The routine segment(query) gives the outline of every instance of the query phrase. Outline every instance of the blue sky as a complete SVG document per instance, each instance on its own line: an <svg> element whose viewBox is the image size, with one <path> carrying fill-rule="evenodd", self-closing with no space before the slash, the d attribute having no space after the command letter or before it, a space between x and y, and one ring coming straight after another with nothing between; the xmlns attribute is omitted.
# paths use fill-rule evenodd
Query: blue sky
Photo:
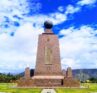
<svg viewBox="0 0 97 93"><path fill-rule="evenodd" d="M61 60L62 68L67 69L65 68L69 66L74 69L83 68L97 68L97 10L97 0L1 0L0 3L0 72L9 72L13 73L22 72L25 68L27 66L31 67L29 68L33 68L35 67L36 57L37 46L38 36L40 34L44 31L43 24L45 20L51 20L54 24L53 30L56 35L58 35L60 44L60 48Z"/></svg>

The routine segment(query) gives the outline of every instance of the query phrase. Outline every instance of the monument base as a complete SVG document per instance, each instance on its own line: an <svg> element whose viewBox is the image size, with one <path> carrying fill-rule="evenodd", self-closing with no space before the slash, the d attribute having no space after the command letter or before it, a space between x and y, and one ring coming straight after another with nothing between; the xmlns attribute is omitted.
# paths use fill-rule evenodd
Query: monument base
<svg viewBox="0 0 97 93"><path fill-rule="evenodd" d="M36 86L47 87L51 87L62 86L62 83L64 76L35 76L32 78L34 81L34 85Z"/></svg>
<svg viewBox="0 0 97 93"><path fill-rule="evenodd" d="M23 78L17 81L18 86L17 84L17 86L20 87L78 87L76 88L80 87L80 82L79 81L74 79L71 77L72 78L68 77L69 78L62 76L34 76L34 77L27 79Z"/></svg>

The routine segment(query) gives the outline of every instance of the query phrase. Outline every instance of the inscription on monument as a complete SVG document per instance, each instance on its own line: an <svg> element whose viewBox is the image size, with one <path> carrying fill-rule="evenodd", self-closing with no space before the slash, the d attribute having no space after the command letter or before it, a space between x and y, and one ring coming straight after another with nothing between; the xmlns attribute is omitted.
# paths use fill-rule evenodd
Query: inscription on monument
<svg viewBox="0 0 97 93"><path fill-rule="evenodd" d="M51 48L50 48L46 46L45 49L45 64L49 64L48 65L52 64L52 52Z"/></svg>

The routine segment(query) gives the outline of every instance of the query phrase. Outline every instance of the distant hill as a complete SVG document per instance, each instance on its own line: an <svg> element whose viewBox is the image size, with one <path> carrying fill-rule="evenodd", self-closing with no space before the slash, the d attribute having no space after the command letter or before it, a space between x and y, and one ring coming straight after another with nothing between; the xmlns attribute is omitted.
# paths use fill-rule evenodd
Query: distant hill
<svg viewBox="0 0 97 93"><path fill-rule="evenodd" d="M81 81L84 81L91 78L97 78L97 69L74 69L73 71L72 69L73 75L73 76Z"/></svg>
<svg viewBox="0 0 97 93"><path fill-rule="evenodd" d="M78 75L79 74L83 74L81 73L88 75L90 79L92 77L97 78L97 69L75 69L73 70L72 71L74 76Z"/></svg>

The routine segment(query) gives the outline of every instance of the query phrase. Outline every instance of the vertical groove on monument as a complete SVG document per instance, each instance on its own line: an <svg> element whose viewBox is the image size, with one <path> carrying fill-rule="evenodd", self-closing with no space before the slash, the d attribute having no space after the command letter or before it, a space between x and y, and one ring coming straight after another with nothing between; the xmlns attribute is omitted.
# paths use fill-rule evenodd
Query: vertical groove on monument
<svg viewBox="0 0 97 93"><path fill-rule="evenodd" d="M60 56L59 43L58 38L52 31L50 27L49 28L45 26L45 32L43 34L39 35L38 44L37 57L36 62L35 73L33 74L38 75L62 75L61 66L60 60Z"/></svg>

